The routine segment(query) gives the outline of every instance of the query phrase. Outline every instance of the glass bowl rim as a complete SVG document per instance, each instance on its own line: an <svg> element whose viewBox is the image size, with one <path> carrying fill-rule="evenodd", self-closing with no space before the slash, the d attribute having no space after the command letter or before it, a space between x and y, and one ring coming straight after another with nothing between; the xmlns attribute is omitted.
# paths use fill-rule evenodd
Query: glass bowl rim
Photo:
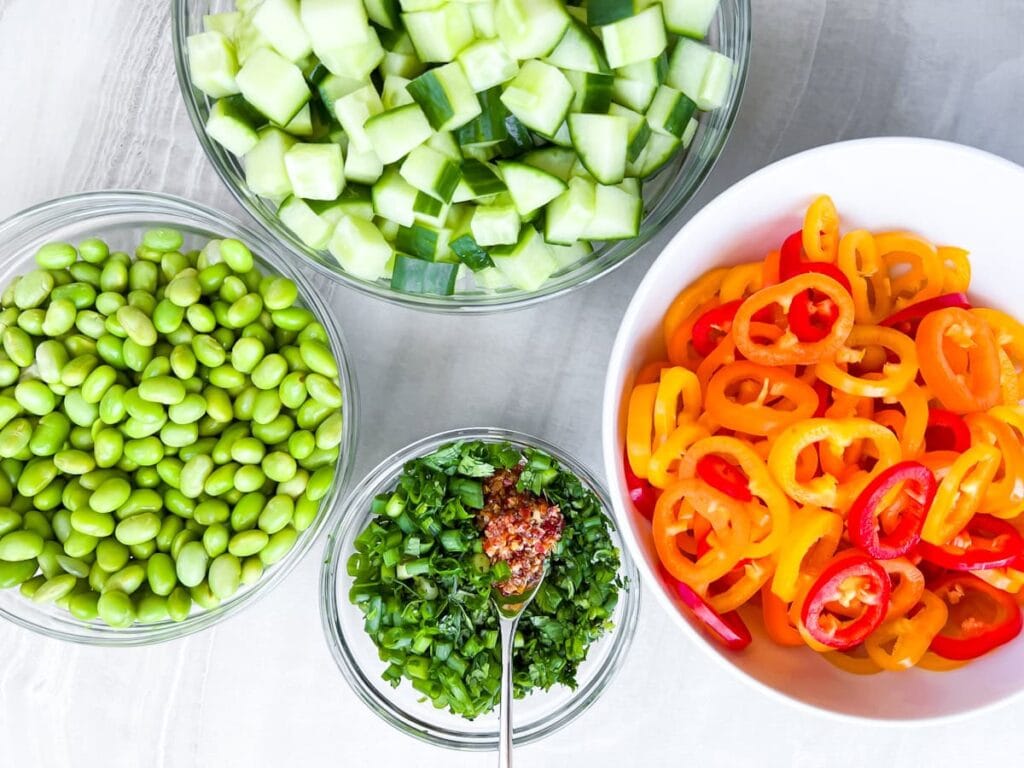
<svg viewBox="0 0 1024 768"><path fill-rule="evenodd" d="M236 182L207 133L186 60L186 53L191 0L171 0L171 34L177 80L189 120L206 157L229 192L263 230L307 265L334 283L395 305L443 314L490 314L526 308L580 289L613 272L642 250L697 194L716 165L731 134L742 102L749 71L751 48L752 0L731 0L737 5L735 14L737 55L735 59L735 77L730 89L732 98L715 112L724 112L719 129L709 142L707 157L695 164L692 175L682 184L673 184L655 201L650 211L642 216L641 229L637 237L608 243L609 250L628 242L608 263L581 271L571 279L551 285L550 281L535 291L515 291L470 297L465 295L441 296L405 293L332 269L310 256L308 252L276 217L267 216L250 198L257 197ZM588 264L598 264L597 258Z"/></svg>
<svg viewBox="0 0 1024 768"><path fill-rule="evenodd" d="M350 649L341 625L337 597L339 572L345 556L340 546L354 528L364 523L370 517L369 502L381 489L394 482L393 476L408 461L444 444L460 440L507 441L518 447L534 447L548 452L598 496L620 553L620 572L628 581L621 591L622 616L608 635L611 644L606 656L588 684L577 688L564 705L526 732L516 729L515 742L522 746L545 738L573 722L595 703L615 678L627 657L637 628L642 592L638 571L613 515L607 490L589 468L564 450L530 434L496 427L463 427L439 432L419 439L393 452L371 469L335 511L331 520L321 568L320 609L323 629L332 657L353 691L378 716L399 731L430 744L460 751L487 751L497 748L497 734L464 736L445 730L440 732L392 703L387 697L379 694Z"/></svg>
<svg viewBox="0 0 1024 768"><path fill-rule="evenodd" d="M166 218L169 225L196 230L206 236L235 237L250 245L257 259L298 285L300 298L326 330L339 363L339 377L343 399L343 434L334 482L315 523L300 534L293 548L252 586L213 609L195 613L180 622L162 621L154 624L115 629L99 623L82 622L69 615L53 619L60 623L55 627L32 619L32 611L11 610L0 604L0 617L18 626L53 639L91 646L124 647L151 645L184 637L219 623L259 600L280 584L310 550L344 496L354 465L359 410L357 385L344 335L335 317L309 277L278 252L279 247L263 233L221 211L175 195L139 190L115 189L70 194L41 202L14 213L0 222L0 254L12 240L44 237L55 230L106 216L123 216L140 226ZM111 225L97 224L95 234L100 235Z"/></svg>

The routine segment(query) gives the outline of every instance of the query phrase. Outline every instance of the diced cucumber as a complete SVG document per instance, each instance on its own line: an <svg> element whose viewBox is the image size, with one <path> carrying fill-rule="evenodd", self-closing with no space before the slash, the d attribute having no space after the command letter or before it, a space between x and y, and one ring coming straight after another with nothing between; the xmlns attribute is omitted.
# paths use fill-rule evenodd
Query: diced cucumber
<svg viewBox="0 0 1024 768"><path fill-rule="evenodd" d="M366 124L369 119L384 112L384 108L376 89L371 85L367 84L337 99L334 103L334 111L337 118L347 135L352 146L361 152L366 152L373 149L373 145L366 131Z"/></svg>
<svg viewBox="0 0 1024 768"><path fill-rule="evenodd" d="M652 132L644 116L618 104L612 104L608 113L627 119L628 125L626 162L635 160L640 154L645 146Z"/></svg>
<svg viewBox="0 0 1024 768"><path fill-rule="evenodd" d="M678 42L669 61L669 68L666 80L669 85L685 94L695 102L698 109L707 110L721 106L730 84L733 68L732 60L703 44L683 37Z"/></svg>
<svg viewBox="0 0 1024 768"><path fill-rule="evenodd" d="M257 8L248 8L244 10L239 4L238 8L241 13L232 39L234 43L238 62L241 66L256 51L265 48L271 48L272 46L253 24L252 18Z"/></svg>
<svg viewBox="0 0 1024 768"><path fill-rule="evenodd" d="M467 123L481 113L481 105L461 66L456 61L429 70L410 82L408 90L413 99L417 102L434 130L443 131L453 130Z"/></svg>
<svg viewBox="0 0 1024 768"><path fill-rule="evenodd" d="M414 103L414 100L406 88L411 81L407 78L396 75L387 75L384 79L381 95L381 101L385 110L400 106L407 104Z"/></svg>
<svg viewBox="0 0 1024 768"><path fill-rule="evenodd" d="M680 138L693 115L696 108L694 101L680 91L666 85L660 85L657 90L653 100L647 112L646 119L652 130L656 132Z"/></svg>
<svg viewBox="0 0 1024 768"><path fill-rule="evenodd" d="M271 120L281 126L288 124L309 100L310 92L300 69L295 65L274 51L266 48L255 51L237 73L236 79L240 92L250 104Z"/></svg>
<svg viewBox="0 0 1024 768"><path fill-rule="evenodd" d="M511 287L511 285L505 276L496 267L489 267L473 273L473 277L479 288L488 292L495 292L507 289Z"/></svg>
<svg viewBox="0 0 1024 768"><path fill-rule="evenodd" d="M457 60L473 90L480 92L501 84L513 78L519 70L518 63L509 54L502 42L497 38L480 40L468 46L458 54Z"/></svg>
<svg viewBox="0 0 1024 768"><path fill-rule="evenodd" d="M219 32L230 40L235 37L240 19L241 13L237 11L210 14L204 15L202 22L204 31L214 31Z"/></svg>
<svg viewBox="0 0 1024 768"><path fill-rule="evenodd" d="M280 200L292 193L291 184L286 170L284 158L287 151L295 144L296 140L285 132L275 127L266 127L259 132L259 141L243 158L247 185L252 192L258 195Z"/></svg>
<svg viewBox="0 0 1024 768"><path fill-rule="evenodd" d="M476 243L471 234L465 234L450 242L450 248L460 261L475 272L493 267L494 264L487 252Z"/></svg>
<svg viewBox="0 0 1024 768"><path fill-rule="evenodd" d="M662 168L668 161L672 159L680 148L684 146L680 139L664 133L652 132L643 150L637 158L628 165L627 172L635 177L646 178Z"/></svg>
<svg viewBox="0 0 1024 768"><path fill-rule="evenodd" d="M325 200L334 200L339 196L345 185L342 151L339 145L331 143L308 144L298 143L289 148L284 157L285 168L294 194L304 199Z"/></svg>
<svg viewBox="0 0 1024 768"><path fill-rule="evenodd" d="M681 141L683 148L689 147L692 142L699 127L699 124L696 118L691 118L688 123L681 137Z"/></svg>
<svg viewBox="0 0 1024 768"><path fill-rule="evenodd" d="M422 145L412 150L403 161L399 171L402 177L415 188L443 202L449 203L461 177L460 166L444 154L426 145Z"/></svg>
<svg viewBox="0 0 1024 768"><path fill-rule="evenodd" d="M235 155L246 155L258 142L257 126L263 121L262 116L239 95L234 95L219 99L212 105L206 124L207 134Z"/></svg>
<svg viewBox="0 0 1024 768"><path fill-rule="evenodd" d="M410 104L383 112L368 119L364 127L373 149L382 162L386 165L397 161L428 139L431 135L431 127L425 115L417 104Z"/></svg>
<svg viewBox="0 0 1024 768"><path fill-rule="evenodd" d="M219 98L239 93L239 87L236 81L239 67L234 46L225 35L217 31L210 31L191 35L187 39L188 62L192 81L199 90L213 98Z"/></svg>
<svg viewBox="0 0 1024 768"><path fill-rule="evenodd" d="M425 62L452 62L460 51L473 41L474 31L471 17L467 6L460 2L452 2L435 9L402 14L402 19L420 59Z"/></svg>
<svg viewBox="0 0 1024 768"><path fill-rule="evenodd" d="M625 189L621 186L610 186L599 184L595 186L595 213L583 233L584 238L590 240L614 240L635 237L639 232L642 210L642 200L639 193Z"/></svg>
<svg viewBox="0 0 1024 768"><path fill-rule="evenodd" d="M529 130L515 115L507 113L504 120L507 137L498 144L499 154L504 157L517 157L522 153L534 148L534 139Z"/></svg>
<svg viewBox="0 0 1024 768"><path fill-rule="evenodd" d="M660 56L667 46L667 39L660 5L655 4L635 15L615 22L602 27L602 38L608 63L613 68L618 68Z"/></svg>
<svg viewBox="0 0 1024 768"><path fill-rule="evenodd" d="M676 34L699 39L703 39L706 35L721 0L661 0L666 26L669 31Z"/></svg>
<svg viewBox="0 0 1024 768"><path fill-rule="evenodd" d="M478 93L477 97L481 110L480 114L464 125L457 129L456 134L457 141L461 147L484 145L485 146L493 145L508 138L507 120L509 112L501 100L501 90L498 86L494 88Z"/></svg>
<svg viewBox="0 0 1024 768"><path fill-rule="evenodd" d="M375 280L385 276L388 263L392 258L393 250L378 228L372 223L360 218L342 215L328 244L328 249L345 271L355 276L367 280Z"/></svg>
<svg viewBox="0 0 1024 768"><path fill-rule="evenodd" d="M408 293L439 295L450 295L454 293L459 266L453 263L436 263L398 253L395 258L394 268L391 279L391 287L396 290Z"/></svg>
<svg viewBox="0 0 1024 768"><path fill-rule="evenodd" d="M506 185L490 167L484 163L473 159L464 159L461 165L462 176L452 198L454 202L462 202L489 197L506 191Z"/></svg>
<svg viewBox="0 0 1024 768"><path fill-rule="evenodd" d="M452 133L444 131L434 133L427 141L426 145L440 152L457 163L461 163L463 158L461 150Z"/></svg>
<svg viewBox="0 0 1024 768"><path fill-rule="evenodd" d="M534 166L523 163L507 161L498 163L499 170L517 211L520 216L526 216L549 202L566 190L566 183L560 178Z"/></svg>
<svg viewBox="0 0 1024 768"><path fill-rule="evenodd" d="M344 172L347 179L356 182L364 184L372 184L380 178L383 172L383 164L372 149L363 152L358 150L354 145L350 145L345 158Z"/></svg>
<svg viewBox="0 0 1024 768"><path fill-rule="evenodd" d="M342 214L364 219L368 221L373 221L375 215L371 198L370 189L364 186L356 184L348 184L337 200L332 203L310 202L310 206L316 211L318 206L331 206L339 212L339 219ZM319 215L323 216L322 210Z"/></svg>
<svg viewBox="0 0 1024 768"><path fill-rule="evenodd" d="M304 200L294 196L289 196L282 204L278 210L278 216L281 220L303 243L312 248L319 250L325 248L330 238L332 227L317 215Z"/></svg>
<svg viewBox="0 0 1024 768"><path fill-rule="evenodd" d="M574 89L575 94L570 108L572 112L589 113L606 113L611 103L614 77L609 74L595 73L568 70L563 72Z"/></svg>
<svg viewBox="0 0 1024 768"><path fill-rule="evenodd" d="M474 211L470 225L471 232L476 242L481 246L491 246L516 243L519 235L521 221L514 205L511 200L507 203L477 206Z"/></svg>
<svg viewBox="0 0 1024 768"><path fill-rule="evenodd" d="M409 79L417 77L425 71L426 65L421 62L415 54L404 54L391 51L386 51L385 55L380 67L381 74L385 76L396 75Z"/></svg>
<svg viewBox="0 0 1024 768"><path fill-rule="evenodd" d="M328 133L328 120L323 113L323 106L313 101L306 103L289 123L281 127L287 132L296 137L315 139L323 138Z"/></svg>
<svg viewBox="0 0 1024 768"><path fill-rule="evenodd" d="M446 4L447 0L400 0L401 10L404 12L415 12L435 9Z"/></svg>
<svg viewBox="0 0 1024 768"><path fill-rule="evenodd" d="M569 115L568 122L571 139L581 162L594 177L603 184L616 184L624 178L627 157L629 124L626 118L613 115L574 114Z"/></svg>
<svg viewBox="0 0 1024 768"><path fill-rule="evenodd" d="M521 161L541 169L565 181L569 180L573 166L577 160L576 152L571 149L555 146L533 150L523 155Z"/></svg>
<svg viewBox="0 0 1024 768"><path fill-rule="evenodd" d="M610 68L602 50L601 42L587 26L573 19L555 49L545 58L546 62L565 70L594 73L610 73Z"/></svg>
<svg viewBox="0 0 1024 768"><path fill-rule="evenodd" d="M452 231L446 228L429 226L417 223L410 227L401 227L395 239L394 246L398 252L430 261L452 261L454 257L449 247Z"/></svg>
<svg viewBox="0 0 1024 768"><path fill-rule="evenodd" d="M549 55L555 48L569 26L570 18L561 0L496 0L495 11L495 24L498 35L512 56L518 60L533 59Z"/></svg>
<svg viewBox="0 0 1024 768"><path fill-rule="evenodd" d="M521 290L532 291L540 287L556 270L558 266L549 247L544 240L532 226L525 226L515 245L501 246L492 249L489 254L496 267L508 280L513 286Z"/></svg>
<svg viewBox="0 0 1024 768"><path fill-rule="evenodd" d="M334 229L341 218L346 213L337 200L335 201L303 201L308 207L321 221L327 225L329 229L329 233L333 233ZM372 213L371 216L368 220L372 220ZM346 192L350 189L347 186Z"/></svg>
<svg viewBox="0 0 1024 768"><path fill-rule="evenodd" d="M364 5L369 19L375 23L389 30L401 29L401 22L399 8L399 3L394 0L364 0Z"/></svg>
<svg viewBox="0 0 1024 768"><path fill-rule="evenodd" d="M628 65L616 70L613 85L613 101L639 112L645 112L649 106L659 85L665 81L668 67L668 58L664 54L656 58Z"/></svg>
<svg viewBox="0 0 1024 768"><path fill-rule="evenodd" d="M506 87L500 99L510 111L526 126L547 135L553 135L567 116L574 94L572 86L558 68L536 60L530 60L523 64L518 74Z"/></svg>
<svg viewBox="0 0 1024 768"><path fill-rule="evenodd" d="M300 18L310 40L313 51L328 70L335 74L352 76L350 72L353 54L361 50L365 53L365 48L371 41L371 30L362 0L300 0Z"/></svg>
<svg viewBox="0 0 1024 768"><path fill-rule="evenodd" d="M489 38L497 36L497 30L495 21L494 6L494 0L482 0L479 2L474 2L469 5L470 13L476 37L481 38Z"/></svg>
<svg viewBox="0 0 1024 768"><path fill-rule="evenodd" d="M308 56L312 51L312 44L300 18L299 0L264 0L253 15L252 22L255 27L281 55L291 61L296 62Z"/></svg>
<svg viewBox="0 0 1024 768"><path fill-rule="evenodd" d="M316 87L322 103L331 115L337 116L335 109L335 105L338 100L371 84L364 80L357 80L350 78L336 75L329 73L317 82Z"/></svg>
<svg viewBox="0 0 1024 768"><path fill-rule="evenodd" d="M587 11L586 22L591 26L601 26L610 24L623 19L631 17L641 12L647 4L642 0L590 0L587 4Z"/></svg>
<svg viewBox="0 0 1024 768"><path fill-rule="evenodd" d="M554 145L561 148L570 148L573 146L568 127L567 121L563 121L557 130L554 135L544 137Z"/></svg>
<svg viewBox="0 0 1024 768"><path fill-rule="evenodd" d="M596 210L595 183L585 178L574 177L569 180L567 189L547 206L545 220L545 238L549 243L567 245L571 245L583 237Z"/></svg>
<svg viewBox="0 0 1024 768"><path fill-rule="evenodd" d="M329 70L337 74L358 79L367 79L373 71L382 62L385 53L375 29L370 27L366 42L356 45L344 47L333 52Z"/></svg>
<svg viewBox="0 0 1024 768"><path fill-rule="evenodd" d="M574 266L593 252L593 248L587 241L579 241L571 245L558 245L549 243L549 248L558 266L558 271L560 272Z"/></svg>
<svg viewBox="0 0 1024 768"><path fill-rule="evenodd" d="M418 190L413 205L414 221L436 227L442 227L446 223L450 208L450 204L442 202L436 198Z"/></svg>
<svg viewBox="0 0 1024 768"><path fill-rule="evenodd" d="M392 167L386 170L380 179L372 186L372 198L374 211L379 216L404 226L412 226L415 220L415 213L413 209L417 195L417 190L405 181L399 174L397 168Z"/></svg>

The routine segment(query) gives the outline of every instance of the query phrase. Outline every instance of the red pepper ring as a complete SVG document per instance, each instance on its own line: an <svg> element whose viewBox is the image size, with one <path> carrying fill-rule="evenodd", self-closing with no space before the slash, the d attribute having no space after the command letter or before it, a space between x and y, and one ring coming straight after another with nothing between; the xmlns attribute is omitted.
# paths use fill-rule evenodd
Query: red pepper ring
<svg viewBox="0 0 1024 768"><path fill-rule="evenodd" d="M702 480L723 493L739 501L748 502L753 499L749 486L749 479L745 476L740 468L718 455L708 454L698 460L696 466L696 473Z"/></svg>
<svg viewBox="0 0 1024 768"><path fill-rule="evenodd" d="M927 451L949 450L961 453L967 450L971 444L971 435L969 427L961 416L951 411L937 408L930 408L925 435L925 445Z"/></svg>
<svg viewBox="0 0 1024 768"><path fill-rule="evenodd" d="M862 642L882 623L888 610L891 588L889 576L877 562L866 555L855 551L846 551L833 558L823 569L809 590L801 608L801 623L811 638L829 648L840 650L850 649ZM846 609L860 606L860 611L855 616L848 618ZM844 610L842 614L830 610L830 603Z"/></svg>
<svg viewBox="0 0 1024 768"><path fill-rule="evenodd" d="M832 387L821 379L815 378L813 387L818 397L818 405L813 417L818 418L824 417L828 409L832 403Z"/></svg>
<svg viewBox="0 0 1024 768"><path fill-rule="evenodd" d="M636 476L631 469L628 457L624 457L623 464L625 479L630 498L637 512L649 520L652 519L654 510L660 491L654 487L647 481Z"/></svg>
<svg viewBox="0 0 1024 768"><path fill-rule="evenodd" d="M659 568L664 579L674 590L684 605L698 621L702 629L714 640L729 650L737 651L745 649L753 641L750 632L740 616L734 611L724 614L719 614L695 591L686 584L674 578L663 568Z"/></svg>
<svg viewBox="0 0 1024 768"><path fill-rule="evenodd" d="M692 327L692 342L695 350L702 356L706 357L712 353L724 336L728 335L736 312L744 300L738 299L733 301L713 307L705 312L697 319Z"/></svg>
<svg viewBox="0 0 1024 768"><path fill-rule="evenodd" d="M780 280L785 280L802 273L813 272L827 275L841 284L847 292L851 292L851 284L849 278L834 264L827 262L803 261L802 229L787 237L780 250L779 272Z"/></svg>
<svg viewBox="0 0 1024 768"><path fill-rule="evenodd" d="M919 551L924 559L947 570L958 571L976 571L1013 565L1024 553L1024 539L1014 526L1005 520L982 514L976 514L967 525L966 529L949 543L939 546L921 541Z"/></svg>
<svg viewBox="0 0 1024 768"><path fill-rule="evenodd" d="M794 297L787 315L787 319L791 329L800 341L807 342L817 342L827 337L830 333L839 316L839 310L837 304L828 296L819 294L811 289L798 293Z"/></svg>
<svg viewBox="0 0 1024 768"><path fill-rule="evenodd" d="M972 306L965 293L948 293L915 303L893 314L881 321L880 325L893 328L912 337L916 335L917 328L921 320L928 314L937 310L952 307L971 309Z"/></svg>
<svg viewBox="0 0 1024 768"><path fill-rule="evenodd" d="M937 490L937 482L933 473L921 463L914 461L904 461L887 468L873 478L852 504L847 517L849 536L854 545L876 559L887 560L907 555L920 541L922 527ZM901 511L895 527L883 536L879 532L878 519L887 496L902 483L903 493L910 496L910 502Z"/></svg>
<svg viewBox="0 0 1024 768"><path fill-rule="evenodd" d="M946 625L931 642L930 649L943 658L955 660L967 660L976 658L1008 642L1018 635L1024 626L1021 611L1013 595L999 589L970 574L964 573L949 573L929 585L930 589L947 604L949 615ZM985 605L979 606L977 601L984 601Z"/></svg>

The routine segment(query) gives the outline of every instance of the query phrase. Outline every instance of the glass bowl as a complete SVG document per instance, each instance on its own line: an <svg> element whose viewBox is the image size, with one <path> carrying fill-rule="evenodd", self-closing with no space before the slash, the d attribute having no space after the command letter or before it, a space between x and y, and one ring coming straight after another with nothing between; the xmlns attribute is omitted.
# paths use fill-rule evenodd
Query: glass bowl
<svg viewBox="0 0 1024 768"><path fill-rule="evenodd" d="M293 266L293 261L281 256L266 235L222 213L172 196L134 191L105 191L63 197L29 208L0 223L0 285L6 285L14 276L32 269L34 252L44 243L57 240L74 243L91 236L101 237L114 248L133 249L147 229L163 225L180 230L185 236L186 248L214 237L234 237L250 245L259 269L284 275L297 283L301 303L311 310L327 331L334 355L339 362L339 378L344 404L343 434L334 483L314 524L300 535L292 550L281 561L268 568L263 577L214 609L193 613L182 622L165 621L119 629L111 628L100 621L84 622L54 605L38 605L20 595L17 589L0 590L0 616L14 623L52 638L92 645L129 646L150 644L180 637L211 626L250 605L282 581L311 546L330 515L351 472L356 436L356 391L341 330L323 295L308 277Z"/></svg>
<svg viewBox="0 0 1024 768"><path fill-rule="evenodd" d="M696 193L721 153L736 117L747 74L750 48L751 11L750 0L723 0L707 37L711 45L736 61L736 70L723 107L703 115L692 145L643 185L644 215L638 237L601 246L585 260L553 276L536 292L512 289L489 292L477 289L461 291L450 297L407 294L392 290L387 280L366 281L346 273L329 253L308 248L279 220L273 203L250 192L245 182L245 175L240 160L206 135L205 126L211 101L192 84L187 61L186 38L202 29L202 16L233 9L235 0L172 0L172 33L177 73L186 108L202 147L227 187L246 210L279 240L323 274L367 294L398 304L443 312L489 312L525 306L574 290L611 271L637 252L659 232Z"/></svg>
<svg viewBox="0 0 1024 768"><path fill-rule="evenodd" d="M462 750L491 750L497 747L498 710L470 721L420 700L420 695L405 681L395 689L380 677L385 667L363 627L363 614L347 599L351 583L345 565L354 548L354 540L371 518L370 504L375 496L393 488L406 462L426 454L444 444L461 440L506 441L519 448L535 447L549 453L599 497L608 517L611 535L621 557L620 573L626 581L613 617L614 628L592 645L587 659L579 668L577 689L556 686L546 692L536 692L514 703L515 740L518 746L544 738L575 720L599 698L624 660L635 633L640 604L639 576L612 518L610 500L604 487L586 467L557 447L526 434L492 428L468 428L443 432L421 439L391 455L370 472L333 517L321 573L321 616L330 651L347 681L363 701L384 720L405 733L435 745Z"/></svg>

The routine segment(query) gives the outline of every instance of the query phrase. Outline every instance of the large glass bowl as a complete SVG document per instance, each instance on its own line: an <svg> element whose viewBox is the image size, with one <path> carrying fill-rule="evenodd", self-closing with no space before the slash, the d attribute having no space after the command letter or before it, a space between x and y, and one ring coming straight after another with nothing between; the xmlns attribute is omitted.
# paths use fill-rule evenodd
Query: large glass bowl
<svg viewBox="0 0 1024 768"><path fill-rule="evenodd" d="M376 495L393 489L406 461L429 453L444 444L461 440L506 441L519 448L535 447L549 453L599 497L606 512L613 542L621 554L620 574L626 581L613 617L614 628L591 646L587 660L579 667L576 690L558 685L546 692L536 692L514 703L515 741L520 745L541 739L563 727L585 712L607 687L624 660L635 633L640 603L638 574L612 518L610 501L603 486L588 469L563 451L539 439L520 433L491 428L449 430L417 441L388 457L370 472L332 519L321 575L321 616L330 650L348 683L364 702L384 720L405 733L435 745L464 750L489 750L497 748L498 711L471 721L432 706L405 681L395 689L380 677L386 665L378 657L377 649L364 630L362 613L347 597L352 583L345 565L354 548L354 540L371 519L371 502Z"/></svg>
<svg viewBox="0 0 1024 768"><path fill-rule="evenodd" d="M723 148L736 117L748 69L751 19L750 0L723 0L709 32L709 44L736 61L736 70L724 104L720 109L702 115L699 129L690 147L643 185L644 215L638 237L597 248L590 257L554 276L535 292L511 289L494 292L472 289L448 297L408 294L392 290L387 280L367 281L346 273L329 253L308 248L279 220L273 203L252 193L247 186L241 161L206 135L205 126L211 102L191 81L187 59L186 38L202 29L202 16L233 9L235 0L172 0L172 23L176 68L187 111L204 150L232 194L268 231L323 274L367 294L400 304L444 312L490 312L529 305L567 292L592 281L623 263L656 235L694 195L714 165Z"/></svg>
<svg viewBox="0 0 1024 768"><path fill-rule="evenodd" d="M175 197L143 192L112 191L81 194L53 200L28 209L0 223L0 285L6 285L16 276L34 268L34 252L45 242L64 241L75 243L92 236L103 238L112 248L132 251L148 228L170 226L184 233L186 247L197 247L211 238L234 237L251 246L258 269L288 277L298 285L301 304L310 309L327 331L333 352L339 363L339 378L343 399L344 428L335 478L331 491L322 501L317 521L301 534L287 557L267 569L263 577L214 609L194 612L182 622L166 621L120 629L111 628L100 621L84 622L54 605L38 605L20 595L17 589L0 590L0 617L49 637L86 644L121 646L144 645L177 638L210 626L245 608L282 581L312 545L337 502L353 465L356 430L355 381L348 367L345 342L331 310L310 279L274 249L278 247L264 234L224 214Z"/></svg>

